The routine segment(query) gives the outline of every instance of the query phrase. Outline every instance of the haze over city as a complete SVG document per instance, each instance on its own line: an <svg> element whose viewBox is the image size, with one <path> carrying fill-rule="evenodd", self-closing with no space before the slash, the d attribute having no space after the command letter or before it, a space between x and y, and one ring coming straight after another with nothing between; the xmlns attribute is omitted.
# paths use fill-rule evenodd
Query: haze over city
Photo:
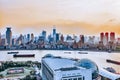
<svg viewBox="0 0 120 80"><path fill-rule="evenodd" d="M18 34L25 33L26 35L26 31L32 32L39 35L42 30L47 30L48 33L50 33L53 27L53 25L55 25L58 32L62 32L64 34L82 34L91 35L95 34L96 35L100 33L101 32L114 32L119 35L120 33L119 31L120 27L119 28L120 24L120 1L118 0L91 0L93 1L87 0L51 0L53 1L47 0L0 0L0 15L1 13L0 20L0 31L4 33L5 31L6 26L10 26L14 30L13 34Z"/></svg>

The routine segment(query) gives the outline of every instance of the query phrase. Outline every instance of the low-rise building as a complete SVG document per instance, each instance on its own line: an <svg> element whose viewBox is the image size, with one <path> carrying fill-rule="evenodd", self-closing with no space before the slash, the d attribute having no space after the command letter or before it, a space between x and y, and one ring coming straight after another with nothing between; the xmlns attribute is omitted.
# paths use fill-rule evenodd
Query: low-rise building
<svg viewBox="0 0 120 80"><path fill-rule="evenodd" d="M42 75L44 80L94 80L92 79L93 75L92 77L93 71L93 69L82 67L79 65L77 64L79 64L78 61L76 61L72 59L70 59L58 57L50 56L50 55L43 58L42 59Z"/></svg>

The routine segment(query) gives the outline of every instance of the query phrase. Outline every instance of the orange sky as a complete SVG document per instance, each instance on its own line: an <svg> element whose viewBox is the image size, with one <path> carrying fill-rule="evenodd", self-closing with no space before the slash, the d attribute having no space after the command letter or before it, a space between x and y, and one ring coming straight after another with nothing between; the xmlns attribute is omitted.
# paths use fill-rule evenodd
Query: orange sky
<svg viewBox="0 0 120 80"><path fill-rule="evenodd" d="M15 34L25 33L29 32L25 30L27 30L36 34L40 34L40 33L43 29L48 31L49 33L52 31L53 25L55 25L57 29L58 32L66 34L98 34L101 32L105 31L109 32L113 31L117 33L118 34L120 34L120 0L0 0L0 31L3 32L4 32L6 27L8 26L12 27L13 33Z"/></svg>

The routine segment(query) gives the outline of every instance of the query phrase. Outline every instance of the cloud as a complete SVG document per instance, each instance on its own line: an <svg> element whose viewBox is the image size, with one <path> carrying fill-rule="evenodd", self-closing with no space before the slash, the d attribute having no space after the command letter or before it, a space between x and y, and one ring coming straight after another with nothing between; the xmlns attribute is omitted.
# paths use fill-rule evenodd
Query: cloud
<svg viewBox="0 0 120 80"><path fill-rule="evenodd" d="M6 26L13 26L13 30L17 32L24 33L26 32L24 31L28 29L32 32L36 32L41 33L39 32L43 29L49 30L47 31L51 32L52 25L56 25L57 29L58 27L59 32L62 32L66 34L74 34L72 33L79 34L96 34L103 31L116 31L118 34L120 19L120 4L119 6L120 1L118 0L91 0L93 1L87 0L63 0L65 1L59 0L51 0L53 1L47 0L0 0L0 29L5 27Z"/></svg>

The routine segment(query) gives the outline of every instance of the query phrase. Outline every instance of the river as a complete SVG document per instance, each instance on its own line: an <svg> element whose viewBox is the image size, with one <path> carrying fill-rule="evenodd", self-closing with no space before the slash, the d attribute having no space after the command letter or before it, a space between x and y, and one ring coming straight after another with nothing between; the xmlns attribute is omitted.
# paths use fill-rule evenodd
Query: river
<svg viewBox="0 0 120 80"><path fill-rule="evenodd" d="M59 56L67 58L75 58L80 59L87 58L95 62L98 66L99 67L105 68L107 67L111 67L115 69L116 71L120 73L120 65L112 64L113 63L108 63L107 64L106 59L116 60L114 61L120 61L120 53L113 53L115 52L111 53L105 52L99 52L87 51L83 51L81 52L86 52L89 54L79 54L80 51L74 51L58 50L13 50L14 53L15 52L19 52L19 54L35 54L35 57L33 58L13 58L13 54L7 54L8 52L12 52L12 51L0 51L0 61L31 61L29 60L33 61L37 61L41 62L41 59L44 55L49 54L53 54L55 56Z"/></svg>

